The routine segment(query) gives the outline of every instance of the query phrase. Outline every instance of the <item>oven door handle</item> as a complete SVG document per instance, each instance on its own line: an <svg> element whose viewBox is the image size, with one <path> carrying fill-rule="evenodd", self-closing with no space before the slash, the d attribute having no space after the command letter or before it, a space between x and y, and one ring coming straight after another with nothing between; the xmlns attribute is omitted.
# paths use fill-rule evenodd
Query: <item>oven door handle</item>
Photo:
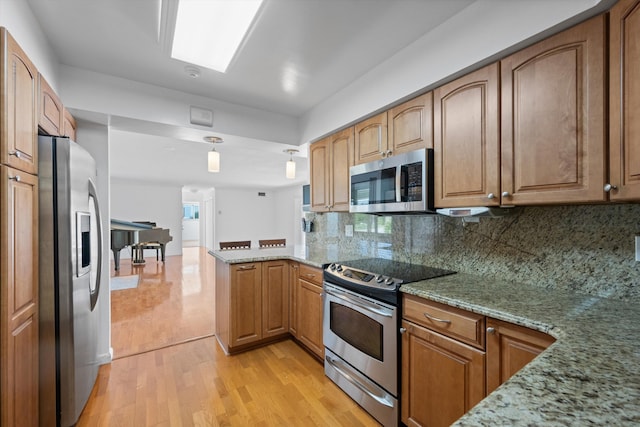
<svg viewBox="0 0 640 427"><path fill-rule="evenodd" d="M371 390L367 385L362 383L355 378L355 373L350 373L351 369L331 357L327 355L324 360L343 377L352 384L376 401L385 406L393 408L393 403L387 398L388 394L381 389L382 395L377 394L375 390Z"/></svg>
<svg viewBox="0 0 640 427"><path fill-rule="evenodd" d="M368 311L385 317L393 317L393 313L392 311L376 305L365 300L360 299L334 290L330 290L325 288L324 290L326 294L328 294L332 296L348 302Z"/></svg>

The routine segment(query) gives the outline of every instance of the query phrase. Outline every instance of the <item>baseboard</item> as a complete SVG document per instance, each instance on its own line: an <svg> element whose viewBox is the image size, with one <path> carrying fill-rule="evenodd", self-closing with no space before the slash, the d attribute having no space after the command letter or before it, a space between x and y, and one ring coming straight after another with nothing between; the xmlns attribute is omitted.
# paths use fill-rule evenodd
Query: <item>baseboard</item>
<svg viewBox="0 0 640 427"><path fill-rule="evenodd" d="M98 355L97 360L99 365L102 365L111 363L113 359L113 349L114 348L110 347L108 353L105 353Z"/></svg>

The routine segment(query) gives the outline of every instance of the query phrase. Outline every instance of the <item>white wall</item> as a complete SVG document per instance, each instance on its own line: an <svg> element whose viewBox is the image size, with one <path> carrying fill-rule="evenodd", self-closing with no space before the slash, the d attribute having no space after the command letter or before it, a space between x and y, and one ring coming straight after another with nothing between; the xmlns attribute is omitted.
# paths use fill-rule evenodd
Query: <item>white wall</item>
<svg viewBox="0 0 640 427"><path fill-rule="evenodd" d="M282 236L287 238L287 245L299 246L304 244L304 235L301 229L301 218L303 217L302 208L302 185L296 185L279 189L275 193L275 197L278 208L276 229Z"/></svg>
<svg viewBox="0 0 640 427"><path fill-rule="evenodd" d="M290 207L293 203L293 196L288 190L274 191L266 191L266 197L258 197L258 192L264 190L216 189L215 196L216 211L215 216L215 249L219 249L219 241L251 240L253 247L257 248L259 239L270 239L287 238L287 245L294 241L293 226L294 219Z"/></svg>
<svg viewBox="0 0 640 427"><path fill-rule="evenodd" d="M182 190L181 186L157 185L152 183L138 182L129 180L111 179L111 218L128 221L148 221L155 222L158 227L169 229L173 240L166 245L166 256L182 255ZM129 249L122 249L120 258L130 258L131 254Z"/></svg>

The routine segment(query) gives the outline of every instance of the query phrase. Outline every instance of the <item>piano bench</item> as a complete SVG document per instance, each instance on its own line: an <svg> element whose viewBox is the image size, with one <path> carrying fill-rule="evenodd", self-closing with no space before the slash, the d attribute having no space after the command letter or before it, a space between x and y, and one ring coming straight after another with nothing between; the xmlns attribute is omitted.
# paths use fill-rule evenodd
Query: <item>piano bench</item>
<svg viewBox="0 0 640 427"><path fill-rule="evenodd" d="M161 245L158 243L144 243L142 244L136 245L135 247L142 251L146 249L156 250L156 261L159 261L159 252L161 249ZM141 255L143 259L144 257L143 252L141 252Z"/></svg>

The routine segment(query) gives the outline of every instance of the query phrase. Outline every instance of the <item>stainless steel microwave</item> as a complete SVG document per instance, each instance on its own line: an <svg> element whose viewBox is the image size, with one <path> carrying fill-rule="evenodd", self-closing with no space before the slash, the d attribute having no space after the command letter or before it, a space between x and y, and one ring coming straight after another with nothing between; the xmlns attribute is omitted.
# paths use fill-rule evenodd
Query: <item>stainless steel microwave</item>
<svg viewBox="0 0 640 427"><path fill-rule="evenodd" d="M433 149L422 149L393 156L364 164L357 165L350 168L350 206L349 211L353 213L376 213L380 214L405 213L435 213L433 199Z"/></svg>

